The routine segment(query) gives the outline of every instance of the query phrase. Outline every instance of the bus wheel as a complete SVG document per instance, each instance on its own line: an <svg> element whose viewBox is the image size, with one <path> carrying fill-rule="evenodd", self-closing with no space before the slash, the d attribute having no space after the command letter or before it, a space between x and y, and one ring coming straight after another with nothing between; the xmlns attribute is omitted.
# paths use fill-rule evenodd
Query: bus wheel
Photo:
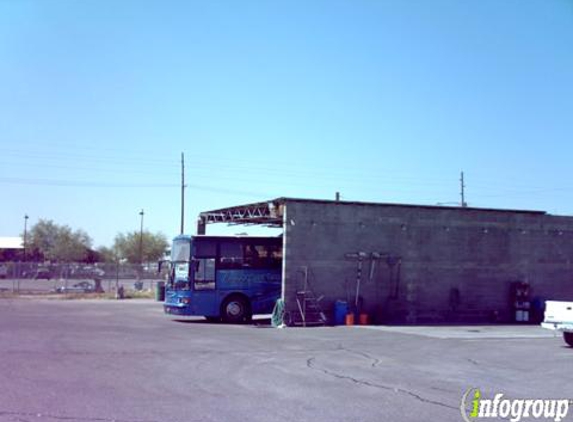
<svg viewBox="0 0 573 422"><path fill-rule="evenodd" d="M563 336L564 340L569 346L573 347L573 332L563 332Z"/></svg>
<svg viewBox="0 0 573 422"><path fill-rule="evenodd" d="M231 296L225 300L222 306L222 311L221 313L223 321L227 323L241 323L247 321L249 321L251 316L250 309L248 302L244 297L238 296Z"/></svg>

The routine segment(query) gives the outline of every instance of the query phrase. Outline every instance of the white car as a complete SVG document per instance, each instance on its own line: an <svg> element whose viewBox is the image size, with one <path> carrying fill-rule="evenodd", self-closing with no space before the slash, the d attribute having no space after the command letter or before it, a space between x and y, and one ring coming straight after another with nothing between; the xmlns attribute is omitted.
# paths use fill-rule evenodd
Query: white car
<svg viewBox="0 0 573 422"><path fill-rule="evenodd" d="M562 332L564 340L569 346L573 347L573 302L557 301L546 301L546 305L543 323L540 325L544 328Z"/></svg>
<svg viewBox="0 0 573 422"><path fill-rule="evenodd" d="M62 286L57 288L56 291L58 293L90 293L95 292L95 288L93 284L83 281L70 286Z"/></svg>

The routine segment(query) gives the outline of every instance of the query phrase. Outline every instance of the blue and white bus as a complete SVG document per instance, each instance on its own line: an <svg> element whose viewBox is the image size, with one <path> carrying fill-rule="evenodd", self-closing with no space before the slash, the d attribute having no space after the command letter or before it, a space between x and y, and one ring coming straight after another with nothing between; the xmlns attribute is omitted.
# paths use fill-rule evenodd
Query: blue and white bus
<svg viewBox="0 0 573 422"><path fill-rule="evenodd" d="M171 255L171 267L170 276L165 291L164 312L169 315L184 316L203 316L212 321L220 320L230 323L249 322L253 314L270 314L281 293L282 237L220 236L199 235L195 236L179 235L173 241Z"/></svg>

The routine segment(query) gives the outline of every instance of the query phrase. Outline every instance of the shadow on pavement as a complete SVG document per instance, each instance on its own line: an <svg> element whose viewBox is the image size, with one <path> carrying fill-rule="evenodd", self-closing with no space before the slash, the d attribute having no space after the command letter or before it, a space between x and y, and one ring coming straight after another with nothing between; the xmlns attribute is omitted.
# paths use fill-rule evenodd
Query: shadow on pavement
<svg viewBox="0 0 573 422"><path fill-rule="evenodd" d="M252 323L246 324L227 324L222 322L214 321L209 321L205 319L173 319L174 322L185 324L197 324L220 325L228 325L232 326L236 325L241 326L252 326L258 328L272 328L271 318L261 318L257 319L253 319Z"/></svg>

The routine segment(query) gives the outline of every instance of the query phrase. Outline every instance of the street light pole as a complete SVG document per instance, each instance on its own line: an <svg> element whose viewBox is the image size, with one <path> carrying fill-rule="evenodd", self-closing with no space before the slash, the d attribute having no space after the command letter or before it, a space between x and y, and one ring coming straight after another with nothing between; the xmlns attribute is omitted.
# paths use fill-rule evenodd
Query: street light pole
<svg viewBox="0 0 573 422"><path fill-rule="evenodd" d="M139 255L139 259L141 266L143 263L143 223L144 215L144 211L143 208L139 214L141 216L140 229Z"/></svg>
<svg viewBox="0 0 573 422"><path fill-rule="evenodd" d="M24 220L25 224L24 225L24 230L23 249L24 254L23 259L25 263L27 259L26 255L27 239L27 223L29 216L26 214L25 213Z"/></svg>

